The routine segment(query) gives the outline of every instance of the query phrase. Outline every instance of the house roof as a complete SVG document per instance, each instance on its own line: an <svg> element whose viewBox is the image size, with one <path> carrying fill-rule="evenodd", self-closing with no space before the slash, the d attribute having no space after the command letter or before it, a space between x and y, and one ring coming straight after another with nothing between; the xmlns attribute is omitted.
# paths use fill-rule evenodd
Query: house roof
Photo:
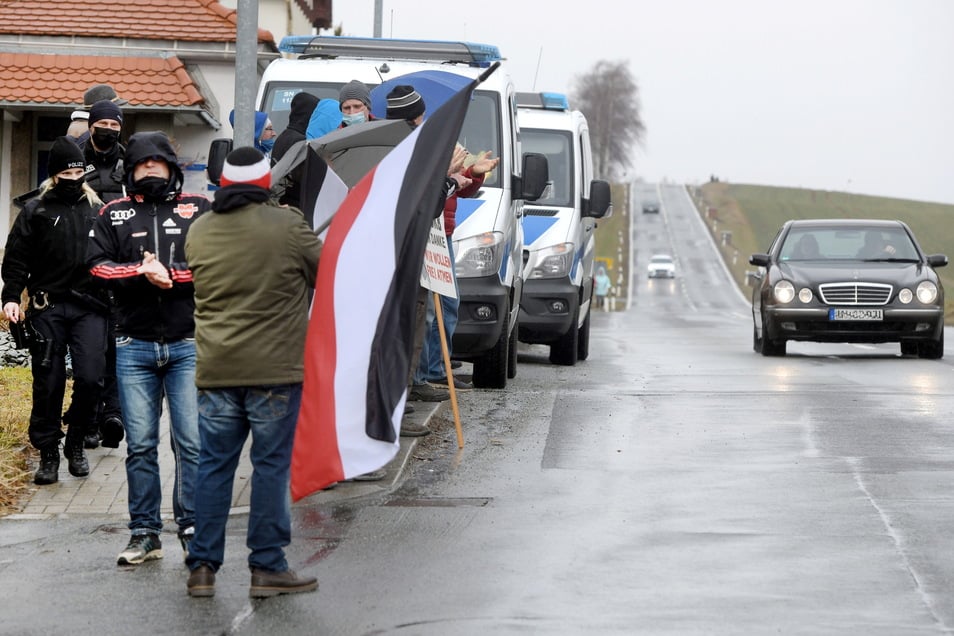
<svg viewBox="0 0 954 636"><path fill-rule="evenodd" d="M93 84L109 83L119 96L127 100L130 106L191 106L203 103L204 99L180 60L175 56L166 58L47 55L16 53L0 53L0 103L63 105L73 104L81 108L85 91Z"/></svg>
<svg viewBox="0 0 954 636"><path fill-rule="evenodd" d="M215 0L163 0L159 3L140 0L74 0L62 3L52 3L47 0L0 0L0 34L51 36L110 37L211 42L234 42L236 38L237 10L225 7ZM258 42L274 42L274 38L268 30L258 29Z"/></svg>

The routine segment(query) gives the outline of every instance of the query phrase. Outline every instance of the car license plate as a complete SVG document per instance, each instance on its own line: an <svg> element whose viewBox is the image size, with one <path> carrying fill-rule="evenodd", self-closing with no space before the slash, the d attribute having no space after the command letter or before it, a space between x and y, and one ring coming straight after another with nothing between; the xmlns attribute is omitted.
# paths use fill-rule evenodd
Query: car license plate
<svg viewBox="0 0 954 636"><path fill-rule="evenodd" d="M842 308L838 309L832 308L829 311L829 321L883 321L883 310L879 309L848 309Z"/></svg>

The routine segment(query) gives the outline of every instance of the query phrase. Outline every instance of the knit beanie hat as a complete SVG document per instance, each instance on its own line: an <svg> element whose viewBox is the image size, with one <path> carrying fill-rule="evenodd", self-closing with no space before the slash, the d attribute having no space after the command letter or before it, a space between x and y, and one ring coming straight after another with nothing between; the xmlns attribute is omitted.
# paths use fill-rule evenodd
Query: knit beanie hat
<svg viewBox="0 0 954 636"><path fill-rule="evenodd" d="M270 162L261 151L252 147L242 147L232 151L227 155L219 183L224 187L235 184L241 184L255 186L268 190L271 185L271 179Z"/></svg>
<svg viewBox="0 0 954 636"><path fill-rule="evenodd" d="M88 108L97 102L103 100L111 101L120 106L128 103L128 101L119 97L111 86L107 84L96 84L87 89L84 95L84 107Z"/></svg>
<svg viewBox="0 0 954 636"><path fill-rule="evenodd" d="M420 94L410 85L398 85L387 94L387 108L386 115L387 119L396 119L413 120L425 113L425 104Z"/></svg>
<svg viewBox="0 0 954 636"><path fill-rule="evenodd" d="M61 136L56 138L49 152L47 168L50 177L69 169L78 168L85 168L85 160L82 152L76 142L70 138L65 136Z"/></svg>
<svg viewBox="0 0 954 636"><path fill-rule="evenodd" d="M124 123L121 109L114 102L107 100L100 100L91 106L88 120L90 125L98 121L106 119L117 120L120 124Z"/></svg>
<svg viewBox="0 0 954 636"><path fill-rule="evenodd" d="M359 100L370 109L371 103L370 90L366 85L358 80L353 80L343 86L340 91L338 100L341 104L350 99Z"/></svg>

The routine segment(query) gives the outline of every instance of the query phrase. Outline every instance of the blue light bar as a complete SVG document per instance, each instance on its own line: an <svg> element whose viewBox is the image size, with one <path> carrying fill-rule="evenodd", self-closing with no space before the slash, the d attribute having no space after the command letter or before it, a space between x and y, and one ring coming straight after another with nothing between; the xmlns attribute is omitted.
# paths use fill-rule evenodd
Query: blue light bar
<svg viewBox="0 0 954 636"><path fill-rule="evenodd" d="M566 111L570 110L568 99L565 94L553 92L516 92L517 103L519 107Z"/></svg>
<svg viewBox="0 0 954 636"><path fill-rule="evenodd" d="M417 60L466 63L477 66L488 66L493 62L503 59L497 46L477 43L430 40L413 40L335 36L319 36L305 35L283 37L279 45L279 50L284 53L296 54L307 57L335 58L339 57L399 60Z"/></svg>

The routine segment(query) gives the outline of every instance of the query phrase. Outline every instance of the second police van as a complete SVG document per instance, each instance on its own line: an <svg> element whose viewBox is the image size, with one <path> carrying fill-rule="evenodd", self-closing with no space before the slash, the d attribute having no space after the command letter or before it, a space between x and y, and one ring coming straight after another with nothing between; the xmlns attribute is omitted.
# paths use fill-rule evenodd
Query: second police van
<svg viewBox="0 0 954 636"><path fill-rule="evenodd" d="M548 160L550 186L543 196L525 207L523 220L525 251L528 255L520 313L518 338L521 342L550 345L550 362L571 366L588 357L591 303L593 288L596 220L611 213L610 185L606 181L593 179L593 165L587 121L580 111L570 109L566 96L559 93L517 93L523 151L543 154Z"/></svg>
<svg viewBox="0 0 954 636"><path fill-rule="evenodd" d="M497 168L487 176L477 197L459 199L453 240L460 297L459 319L453 339L453 357L473 362L473 385L485 388L503 388L516 373L517 322L523 283L523 228L520 221L525 200L534 199L541 195L546 178L544 163L525 159L521 152L514 84L503 64L475 89L458 141L471 152L489 151L501 160ZM267 113L278 133L287 126L292 96L304 89L320 98L338 99L340 87L357 78L371 88L387 80L427 68L447 71L474 79L502 58L497 47L474 43L332 36L290 36L283 39L279 49L298 57L274 60L264 71L256 103L258 109Z"/></svg>

